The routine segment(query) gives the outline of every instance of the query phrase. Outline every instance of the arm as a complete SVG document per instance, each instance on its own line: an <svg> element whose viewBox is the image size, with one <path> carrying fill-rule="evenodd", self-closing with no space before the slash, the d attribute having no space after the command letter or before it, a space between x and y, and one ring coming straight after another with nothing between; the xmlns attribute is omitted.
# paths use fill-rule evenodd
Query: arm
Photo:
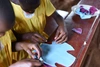
<svg viewBox="0 0 100 67"><path fill-rule="evenodd" d="M55 11L52 16L56 21L58 25L63 26L64 26L64 19Z"/></svg>
<svg viewBox="0 0 100 67"><path fill-rule="evenodd" d="M28 40L32 42L33 43L39 43L46 42L46 38L41 35L41 34L33 32L23 33L25 34L20 34L13 30L13 32L17 39L17 41L23 41Z"/></svg>
<svg viewBox="0 0 100 67"><path fill-rule="evenodd" d="M20 34L16 32L13 30L12 30L17 39L17 41L12 42L12 50L13 52L18 51L20 50L16 50L16 45L20 44L20 42L27 40L29 40L33 43L38 44L42 42L45 42L47 40L45 38L37 33L30 33ZM35 39L35 37L36 37L36 38ZM38 38L37 39L37 37L38 37ZM42 40L39 40L40 39Z"/></svg>
<svg viewBox="0 0 100 67"><path fill-rule="evenodd" d="M56 21L58 25L58 28L56 32L55 38L54 38L57 43L61 43L66 42L68 37L66 36L68 35L67 28L65 25L65 23L62 17L56 12L54 12L54 14L52 16Z"/></svg>
<svg viewBox="0 0 100 67"><path fill-rule="evenodd" d="M39 67L43 64L38 60L32 59L24 59L22 60L21 60L15 63L10 65L9 67Z"/></svg>
<svg viewBox="0 0 100 67"><path fill-rule="evenodd" d="M34 57L34 52L33 54L32 50L36 50L36 51L38 55L38 57L39 59L42 54L42 51L38 43L30 43L21 41L19 41L23 39L20 39L19 35L20 34L16 35L14 31L15 36L19 37L19 39L17 41L13 42L12 43L12 51L15 52L13 51L18 51L25 50L33 59ZM21 37L22 35L23 34L20 35Z"/></svg>

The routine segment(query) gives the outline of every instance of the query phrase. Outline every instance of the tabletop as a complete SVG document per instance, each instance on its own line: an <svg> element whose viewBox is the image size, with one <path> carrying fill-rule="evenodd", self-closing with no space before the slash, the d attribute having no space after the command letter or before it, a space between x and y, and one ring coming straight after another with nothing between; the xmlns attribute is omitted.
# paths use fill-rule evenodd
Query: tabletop
<svg viewBox="0 0 100 67"><path fill-rule="evenodd" d="M76 51L68 51L69 53L76 57L76 59L74 63L71 67L81 67L81 65L86 54L86 53L89 48L89 46L90 46L93 39L93 37L96 33L97 28L99 24L99 15L96 16L89 19L85 19L85 20L82 19L72 11L70 13L65 20L69 22L74 23L74 24L76 28L81 28L82 30L82 34L73 33L75 34L73 34L68 42L71 46L72 45L75 50ZM100 8L100 0L95 0L95 3L94 0L79 0L81 1L77 4L85 4L94 6L98 8L99 10ZM63 67L61 65L57 64L57 67Z"/></svg>
<svg viewBox="0 0 100 67"><path fill-rule="evenodd" d="M69 53L73 54L76 58L76 60L74 64L73 63L72 67L80 67L84 58L87 51L92 40L94 35L96 32L97 26L98 28L99 20L99 15L95 17L85 20L81 19L79 16L74 14L73 11L69 14L69 15L66 20L69 19L67 20L71 20L69 21L75 23L75 27L78 28L82 28L83 31L81 35L74 33L72 37L68 42L70 44L75 48L75 51L69 51ZM100 3L99 5L100 1L100 0L95 0L95 3L94 0L82 0L77 4L85 4L94 6L98 8L99 10L100 8Z"/></svg>

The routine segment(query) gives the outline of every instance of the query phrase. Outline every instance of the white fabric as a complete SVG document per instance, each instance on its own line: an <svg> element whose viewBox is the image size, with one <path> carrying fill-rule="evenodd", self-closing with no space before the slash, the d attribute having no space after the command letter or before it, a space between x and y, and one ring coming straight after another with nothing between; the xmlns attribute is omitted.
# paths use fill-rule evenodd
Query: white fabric
<svg viewBox="0 0 100 67"><path fill-rule="evenodd" d="M36 14L32 13L28 13L24 11L22 12L24 12L24 16L27 18L31 18Z"/></svg>

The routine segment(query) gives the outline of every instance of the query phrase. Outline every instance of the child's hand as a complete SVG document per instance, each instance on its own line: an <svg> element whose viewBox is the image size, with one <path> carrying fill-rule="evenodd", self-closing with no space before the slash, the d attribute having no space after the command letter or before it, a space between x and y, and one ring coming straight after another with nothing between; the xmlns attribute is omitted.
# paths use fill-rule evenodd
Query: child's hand
<svg viewBox="0 0 100 67"><path fill-rule="evenodd" d="M55 37L55 41L58 43L62 43L67 41L68 37L68 33L66 28L63 26L59 26L56 33Z"/></svg>
<svg viewBox="0 0 100 67"><path fill-rule="evenodd" d="M42 65L42 64L39 60L29 59L23 59L25 60L21 60L9 66L10 67L38 67Z"/></svg>
<svg viewBox="0 0 100 67"><path fill-rule="evenodd" d="M22 38L30 40L32 43L41 43L46 42L46 38L38 33L33 33L32 32L24 34L24 37Z"/></svg>
<svg viewBox="0 0 100 67"><path fill-rule="evenodd" d="M65 27L65 23L63 18L56 12L52 15L53 17L56 21L58 25L58 28L56 32L55 38L54 38L57 43L62 43L67 41L68 37L68 33L66 28L68 27Z"/></svg>
<svg viewBox="0 0 100 67"><path fill-rule="evenodd" d="M16 44L16 49L17 51L21 50L25 50L34 60L34 57L35 53L33 53L33 50L36 50L38 58L40 58L42 55L42 51L39 45L40 44L36 44L24 42L20 42Z"/></svg>

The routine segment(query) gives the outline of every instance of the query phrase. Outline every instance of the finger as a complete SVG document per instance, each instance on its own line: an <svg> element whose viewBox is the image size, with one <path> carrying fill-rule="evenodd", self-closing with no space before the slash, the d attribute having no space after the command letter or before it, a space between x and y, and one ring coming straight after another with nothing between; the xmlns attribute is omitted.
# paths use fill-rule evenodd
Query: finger
<svg viewBox="0 0 100 67"><path fill-rule="evenodd" d="M62 43L66 37L66 35L63 35L60 39L55 42L59 43Z"/></svg>
<svg viewBox="0 0 100 67"><path fill-rule="evenodd" d="M36 45L33 45L34 50L36 50L37 55L38 53L38 57L39 59L42 55L42 50L41 50L39 45L35 44Z"/></svg>
<svg viewBox="0 0 100 67"><path fill-rule="evenodd" d="M67 41L67 36L65 34L62 38L57 41L57 43L62 43L66 41Z"/></svg>
<svg viewBox="0 0 100 67"><path fill-rule="evenodd" d="M60 33L60 34L56 39L56 41L60 40L64 35L65 34Z"/></svg>
<svg viewBox="0 0 100 67"><path fill-rule="evenodd" d="M38 46L38 49L34 49L37 51L38 57L39 59L42 55L42 49L41 51L40 46Z"/></svg>
<svg viewBox="0 0 100 67"><path fill-rule="evenodd" d="M31 67L38 67L42 65L42 62L40 60L30 59L23 59L28 62L29 62Z"/></svg>
<svg viewBox="0 0 100 67"><path fill-rule="evenodd" d="M33 58L34 58L34 55L30 49L26 47L22 48Z"/></svg>
<svg viewBox="0 0 100 67"><path fill-rule="evenodd" d="M39 47L40 51L40 55L38 55L39 60L42 55L42 50L40 46Z"/></svg>
<svg viewBox="0 0 100 67"><path fill-rule="evenodd" d="M47 41L45 37L39 34L34 34L34 35L44 42L46 42Z"/></svg>
<svg viewBox="0 0 100 67"><path fill-rule="evenodd" d="M54 39L57 40L57 38L59 35L59 31L57 30L56 34Z"/></svg>
<svg viewBox="0 0 100 67"><path fill-rule="evenodd" d="M42 64L39 60L35 60L32 62L32 66L38 67L42 65Z"/></svg>
<svg viewBox="0 0 100 67"><path fill-rule="evenodd" d="M63 42L65 42L69 39L68 38L67 36Z"/></svg>
<svg viewBox="0 0 100 67"><path fill-rule="evenodd" d="M38 40L40 39L34 36L32 36L32 42L35 43L41 43L43 41L40 40Z"/></svg>

